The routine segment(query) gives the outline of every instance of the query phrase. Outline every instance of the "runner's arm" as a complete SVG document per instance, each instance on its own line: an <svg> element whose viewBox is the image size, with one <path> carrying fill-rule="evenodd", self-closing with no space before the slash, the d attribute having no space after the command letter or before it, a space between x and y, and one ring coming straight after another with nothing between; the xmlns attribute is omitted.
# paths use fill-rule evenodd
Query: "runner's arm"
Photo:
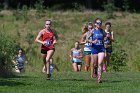
<svg viewBox="0 0 140 93"><path fill-rule="evenodd" d="M35 40L35 41L44 45L45 43L42 41L40 39L42 35L42 31L40 31L37 36Z"/></svg>
<svg viewBox="0 0 140 93"><path fill-rule="evenodd" d="M114 43L114 34L112 30L111 39Z"/></svg>
<svg viewBox="0 0 140 93"><path fill-rule="evenodd" d="M69 56L71 61L73 57L72 48L70 51L70 55Z"/></svg>
<svg viewBox="0 0 140 93"><path fill-rule="evenodd" d="M82 35L80 42L80 44L85 44L86 42L86 33Z"/></svg>

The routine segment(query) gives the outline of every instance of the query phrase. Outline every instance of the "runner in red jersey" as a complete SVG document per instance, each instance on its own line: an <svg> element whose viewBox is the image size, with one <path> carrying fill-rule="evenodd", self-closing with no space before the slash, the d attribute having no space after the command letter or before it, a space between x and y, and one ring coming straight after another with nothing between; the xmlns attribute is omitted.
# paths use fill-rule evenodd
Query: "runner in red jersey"
<svg viewBox="0 0 140 93"><path fill-rule="evenodd" d="M37 36L35 41L42 44L41 48L41 52L43 60L47 74L47 79L50 80L51 75L50 72L50 68L49 70L50 66L50 60L52 57L55 51L55 46L56 42L57 34L54 33L56 32L52 29L51 28L51 20L46 20L45 23L45 28L40 31Z"/></svg>
<svg viewBox="0 0 140 93"><path fill-rule="evenodd" d="M54 40L53 36L54 38L54 33L51 31L46 31L48 30L44 31L43 35L42 36L42 41L46 43L43 45L42 43L41 49L45 50L49 50L54 49L54 42L53 44ZM45 30L45 29L44 28L44 30Z"/></svg>

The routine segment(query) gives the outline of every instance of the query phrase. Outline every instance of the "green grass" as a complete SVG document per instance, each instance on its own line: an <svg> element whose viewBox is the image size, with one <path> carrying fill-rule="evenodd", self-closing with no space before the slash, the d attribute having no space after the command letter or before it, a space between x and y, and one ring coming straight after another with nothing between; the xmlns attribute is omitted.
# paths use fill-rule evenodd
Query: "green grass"
<svg viewBox="0 0 140 93"><path fill-rule="evenodd" d="M78 73L70 72L56 72L58 73L54 73L54 74L51 81L47 81L45 77L45 75L38 73L28 73L11 78L0 78L0 93L104 93L140 93L140 74L139 72L135 72L115 73L109 73L103 74L103 83L99 84L96 83L96 78L92 79L89 76L91 75L87 72L82 72Z"/></svg>

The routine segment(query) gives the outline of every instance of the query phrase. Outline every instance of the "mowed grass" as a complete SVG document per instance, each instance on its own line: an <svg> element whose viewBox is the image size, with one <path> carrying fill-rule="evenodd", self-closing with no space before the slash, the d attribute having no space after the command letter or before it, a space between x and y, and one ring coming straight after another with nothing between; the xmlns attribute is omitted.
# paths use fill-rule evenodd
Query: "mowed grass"
<svg viewBox="0 0 140 93"><path fill-rule="evenodd" d="M46 80L46 76L44 74L38 73L28 73L16 76L17 77L9 78L0 78L0 93L140 93L140 73L138 72L112 72L104 73L103 76L103 83L99 84L95 81L97 81L97 78L90 79L90 73L88 72L81 72L77 73L73 72L56 72L58 73L54 73L51 80L50 81Z"/></svg>

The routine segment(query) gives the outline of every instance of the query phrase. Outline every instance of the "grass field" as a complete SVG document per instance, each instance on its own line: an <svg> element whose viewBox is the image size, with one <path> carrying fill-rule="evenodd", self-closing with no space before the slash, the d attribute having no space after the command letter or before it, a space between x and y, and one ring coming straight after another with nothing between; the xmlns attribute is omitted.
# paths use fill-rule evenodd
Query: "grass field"
<svg viewBox="0 0 140 93"><path fill-rule="evenodd" d="M48 81L46 80L45 75L38 73L28 73L17 76L13 78L0 78L0 93L140 93L140 73L138 72L127 72L107 73L103 74L103 83L99 84L96 83L96 78L92 79L88 76L90 76L88 72L82 72L78 73L70 72L57 72L52 76L52 80Z"/></svg>

